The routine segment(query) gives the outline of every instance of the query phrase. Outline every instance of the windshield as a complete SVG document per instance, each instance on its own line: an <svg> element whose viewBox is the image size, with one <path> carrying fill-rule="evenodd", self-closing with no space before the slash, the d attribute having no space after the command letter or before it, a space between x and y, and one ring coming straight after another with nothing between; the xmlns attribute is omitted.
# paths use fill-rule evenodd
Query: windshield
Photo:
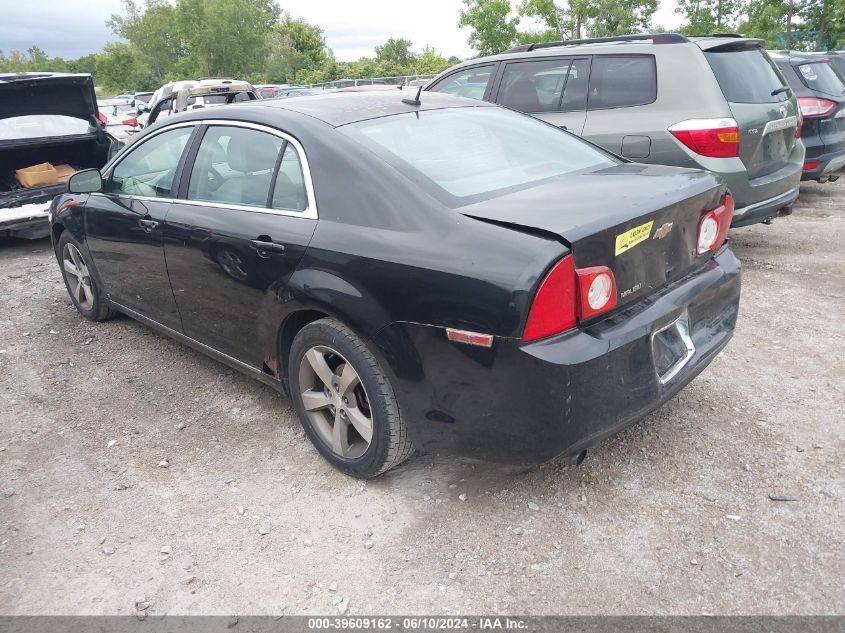
<svg viewBox="0 0 845 633"><path fill-rule="evenodd" d="M419 183L421 174L433 187L425 187L451 207L467 203L465 198L492 194L579 170L616 164L609 155L579 139L534 118L495 107L465 107L411 113L369 120L341 128Z"/></svg>
<svg viewBox="0 0 845 633"><path fill-rule="evenodd" d="M839 96L845 93L845 83L843 83L843 79L828 61L803 64L797 66L798 73L802 80L810 89L833 96Z"/></svg>
<svg viewBox="0 0 845 633"><path fill-rule="evenodd" d="M80 118L58 115L27 115L0 119L0 141L38 139L52 137L73 136L96 133L96 129L88 122Z"/></svg>
<svg viewBox="0 0 845 633"><path fill-rule="evenodd" d="M780 89L787 85L775 64L757 48L737 51L706 51L705 56L713 71L727 101L735 103L776 103L790 99L789 91Z"/></svg>

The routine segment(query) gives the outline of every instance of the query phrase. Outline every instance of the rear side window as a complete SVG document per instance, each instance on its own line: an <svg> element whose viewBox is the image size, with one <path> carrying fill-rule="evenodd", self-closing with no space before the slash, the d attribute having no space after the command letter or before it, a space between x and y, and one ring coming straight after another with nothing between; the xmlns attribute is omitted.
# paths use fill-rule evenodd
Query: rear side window
<svg viewBox="0 0 845 633"><path fill-rule="evenodd" d="M273 175L284 140L274 135L259 131L240 127L213 126L207 130L201 142L192 170L188 191L188 199L234 205L266 207Z"/></svg>
<svg viewBox="0 0 845 633"><path fill-rule="evenodd" d="M736 51L709 51L704 53L727 101L737 103L776 103L787 100L790 96L788 91L776 92L787 84L773 62L758 49L749 49Z"/></svg>
<svg viewBox="0 0 845 633"><path fill-rule="evenodd" d="M492 64L464 69L452 74L439 81L431 90L435 91L479 100L483 98L494 68Z"/></svg>
<svg viewBox="0 0 845 633"><path fill-rule="evenodd" d="M504 106L528 113L565 111L583 109L584 97L586 93L588 66L586 60L556 59L539 61L511 63L506 66L497 98L497 102Z"/></svg>
<svg viewBox="0 0 845 633"><path fill-rule="evenodd" d="M829 62L816 62L798 65L796 69L803 83L811 89L819 92L833 96L839 96L845 93L845 85L842 78Z"/></svg>
<svg viewBox="0 0 845 633"><path fill-rule="evenodd" d="M591 110L609 108L626 107L649 104L656 100L657 92L657 82L655 61L653 56L620 56L598 55L593 58L587 107Z"/></svg>

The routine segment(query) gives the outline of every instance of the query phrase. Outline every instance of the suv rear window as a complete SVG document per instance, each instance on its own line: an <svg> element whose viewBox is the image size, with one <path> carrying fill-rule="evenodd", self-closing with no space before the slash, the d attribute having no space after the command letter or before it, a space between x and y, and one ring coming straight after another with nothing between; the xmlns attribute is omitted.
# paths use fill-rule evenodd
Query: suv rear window
<svg viewBox="0 0 845 633"><path fill-rule="evenodd" d="M805 85L811 89L826 94L834 96L839 96L845 93L845 85L842 78L829 62L824 61L797 65L796 70Z"/></svg>
<svg viewBox="0 0 845 633"><path fill-rule="evenodd" d="M590 85L587 109L593 110L597 109L623 107L650 104L656 100L657 92L657 82L655 61L653 56L620 56L598 55L593 58L590 74Z"/></svg>
<svg viewBox="0 0 845 633"><path fill-rule="evenodd" d="M712 69L724 96L728 102L739 103L776 103L790 99L790 91L781 91L775 95L771 94L787 84L773 62L758 49L748 49L736 51L706 51L704 54Z"/></svg>

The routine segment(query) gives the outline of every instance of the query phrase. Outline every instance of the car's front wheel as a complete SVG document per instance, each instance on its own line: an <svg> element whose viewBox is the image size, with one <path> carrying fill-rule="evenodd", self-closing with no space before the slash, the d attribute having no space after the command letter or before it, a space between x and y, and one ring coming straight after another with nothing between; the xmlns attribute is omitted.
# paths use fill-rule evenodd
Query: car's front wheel
<svg viewBox="0 0 845 633"><path fill-rule="evenodd" d="M101 293L100 289L92 275L80 245L68 232L64 231L59 238L56 249L66 288L75 307L84 318L94 321L102 321L111 317L115 314L108 306Z"/></svg>
<svg viewBox="0 0 845 633"><path fill-rule="evenodd" d="M361 338L340 322L329 318L316 321L304 327L294 339L289 356L288 371L290 391L294 406L306 433L323 456L338 469L353 476L364 478L374 477L402 463L413 453L414 449L401 416L392 386L378 362Z"/></svg>

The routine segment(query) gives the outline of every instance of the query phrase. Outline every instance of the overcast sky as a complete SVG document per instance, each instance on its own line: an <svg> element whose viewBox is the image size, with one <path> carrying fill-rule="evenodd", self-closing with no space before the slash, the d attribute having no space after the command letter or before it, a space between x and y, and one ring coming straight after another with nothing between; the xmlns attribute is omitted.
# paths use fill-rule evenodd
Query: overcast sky
<svg viewBox="0 0 845 633"><path fill-rule="evenodd" d="M373 47L391 37L405 37L412 41L416 50L431 44L445 56L472 57L474 53L467 43L468 29L458 29L458 13L462 5L461 0L362 0L355 2L348 0L279 0L281 7L292 14L323 27L328 44L339 60L348 61L373 54ZM104 24L111 14L121 10L121 0L37 0L28 2L15 0L0 0L2 19L0 23L0 50L6 53L13 49L25 50L34 43L51 55L74 58L93 52L100 52L105 43L117 39ZM662 0L653 21L669 29L677 27L680 18L674 12L677 0Z"/></svg>

